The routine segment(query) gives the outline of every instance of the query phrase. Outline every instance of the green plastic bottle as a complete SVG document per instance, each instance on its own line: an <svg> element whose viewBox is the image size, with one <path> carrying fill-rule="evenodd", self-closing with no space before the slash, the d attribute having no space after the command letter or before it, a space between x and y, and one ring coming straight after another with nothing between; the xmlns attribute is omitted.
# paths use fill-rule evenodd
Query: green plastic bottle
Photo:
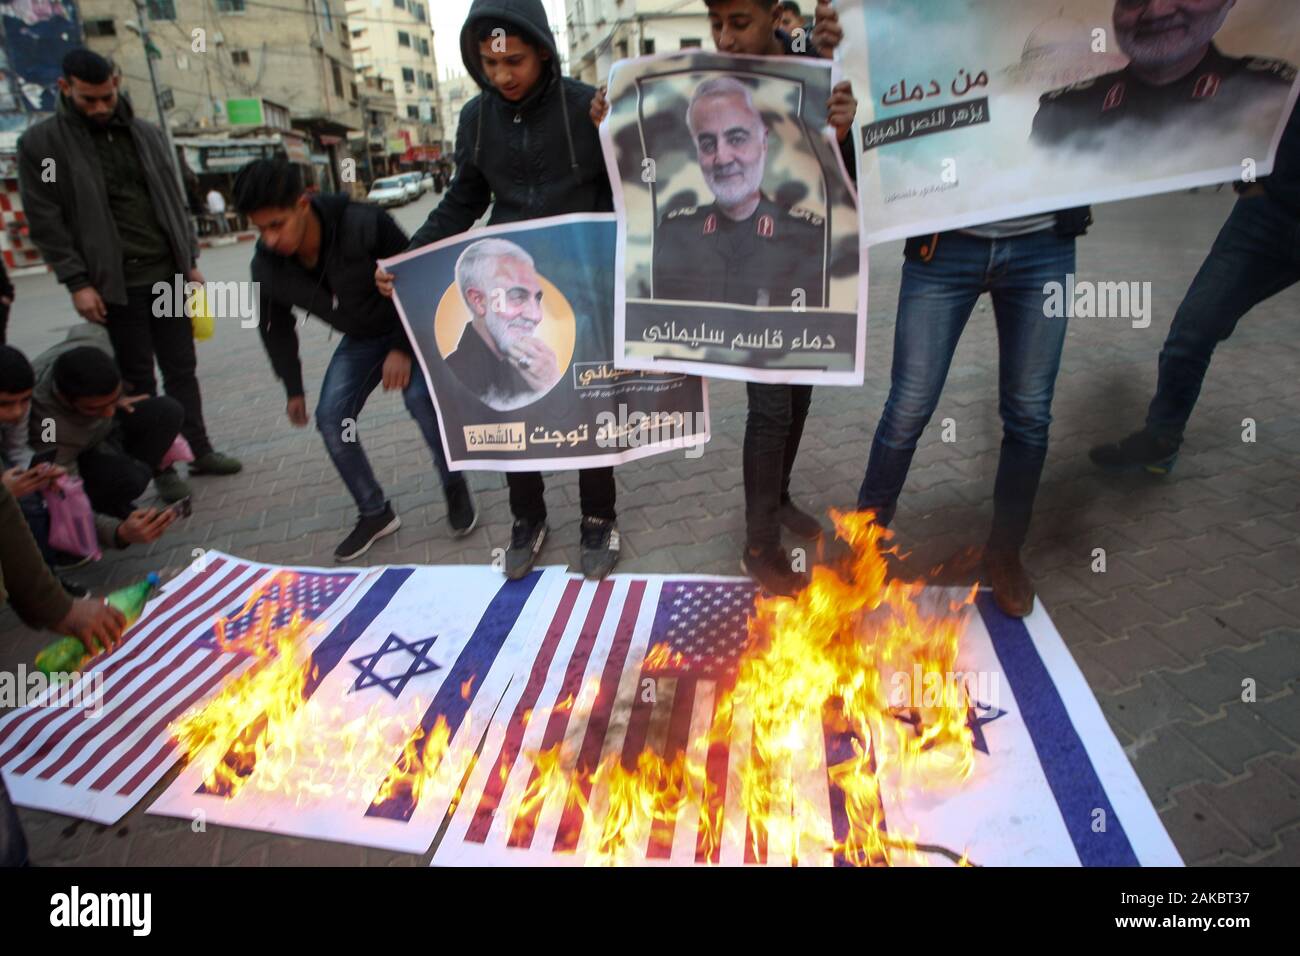
<svg viewBox="0 0 1300 956"><path fill-rule="evenodd" d="M42 650L36 657L36 666L47 676L58 673L78 672L92 656L87 653L80 639L68 635L55 641ZM160 576L151 572L145 580L113 592L106 597L105 602L120 611L126 619L126 628L131 627L140 617L148 601L160 585Z"/></svg>

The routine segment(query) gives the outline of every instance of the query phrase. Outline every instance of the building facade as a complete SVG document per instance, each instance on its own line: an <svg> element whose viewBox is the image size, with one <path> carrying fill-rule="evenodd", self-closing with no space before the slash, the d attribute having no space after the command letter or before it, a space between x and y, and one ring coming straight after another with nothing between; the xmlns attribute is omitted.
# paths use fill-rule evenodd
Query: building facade
<svg viewBox="0 0 1300 956"><path fill-rule="evenodd" d="M565 0L570 74L595 86L604 83L614 62L631 57L686 49L711 47L709 23L703 1L684 3L680 0Z"/></svg>
<svg viewBox="0 0 1300 956"><path fill-rule="evenodd" d="M283 104L293 128L301 133L308 150L308 182L325 190L342 188L348 135L362 129L359 95L354 77L349 33L340 0L145 0L145 18L167 124L180 135L253 134L284 124L268 121L266 103ZM133 0L82 0L80 7L87 46L115 61L137 114L155 122L159 120Z"/></svg>
<svg viewBox="0 0 1300 956"><path fill-rule="evenodd" d="M407 164L419 165L441 150L444 137L438 90L438 68L428 7L424 0L347 0L346 7L355 71L360 82L370 77L391 82L395 103L395 137L403 139L408 147Z"/></svg>
<svg viewBox="0 0 1300 956"><path fill-rule="evenodd" d="M473 78L462 72L447 72L440 81L439 87L444 134L444 154L449 157L454 153L455 138L459 125L460 112L466 104L481 92L480 88Z"/></svg>

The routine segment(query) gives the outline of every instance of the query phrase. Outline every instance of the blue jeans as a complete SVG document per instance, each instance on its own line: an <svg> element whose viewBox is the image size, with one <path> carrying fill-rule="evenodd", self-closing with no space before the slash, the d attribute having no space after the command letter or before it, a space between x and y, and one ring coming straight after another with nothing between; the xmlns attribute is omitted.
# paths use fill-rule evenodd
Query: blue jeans
<svg viewBox="0 0 1300 956"><path fill-rule="evenodd" d="M368 397L382 381L382 367L391 347L385 338L360 338L345 334L334 352L324 378L316 411L316 423L334 466L356 502L362 517L374 517L384 512L388 502L356 434L356 421ZM437 417L426 382L416 360L412 359L410 383L402 394L406 408L419 427L433 456L444 490L456 483L464 483L464 478L449 471L442 448Z"/></svg>
<svg viewBox="0 0 1300 956"><path fill-rule="evenodd" d="M1231 336L1240 318L1256 305L1300 281L1300 218L1266 194L1239 199L1176 313L1159 358L1158 387L1147 414L1147 431L1179 444L1197 400L1216 345Z"/></svg>
<svg viewBox="0 0 1300 956"><path fill-rule="evenodd" d="M1024 542L1047 450L1052 401L1068 320L1045 315L1046 284L1064 281L1075 268L1075 241L1047 231L996 241L953 232L940 235L931 260L909 259L905 262L896 327L890 393L876 431L858 503L859 509L876 509L883 524L892 520L919 438L937 407L957 344L980 296L987 291L992 298L999 343L999 409L1003 423L1003 438L994 495L995 515L990 547L1017 548Z"/></svg>

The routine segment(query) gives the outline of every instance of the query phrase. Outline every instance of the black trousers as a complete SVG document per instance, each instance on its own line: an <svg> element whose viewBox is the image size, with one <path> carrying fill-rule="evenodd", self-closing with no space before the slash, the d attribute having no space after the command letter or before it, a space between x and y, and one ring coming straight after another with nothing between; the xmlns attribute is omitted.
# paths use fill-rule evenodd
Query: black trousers
<svg viewBox="0 0 1300 956"><path fill-rule="evenodd" d="M162 373L165 394L179 402L185 411L182 431L197 458L212 451L203 418L201 395L196 373L196 356L191 320L187 317L153 316L154 295L150 287L138 286L127 289L128 301L125 306L107 305L107 327L120 370L131 394L157 395L157 387L154 370L155 360Z"/></svg>
<svg viewBox="0 0 1300 956"><path fill-rule="evenodd" d="M750 547L780 545L781 537L777 513L782 503L789 500L789 483L811 402L812 386L748 383L748 412L743 449L743 476L745 493L747 542Z"/></svg>
<svg viewBox="0 0 1300 956"><path fill-rule="evenodd" d="M180 403L169 397L156 397L141 402L130 412L118 411L114 430L109 439L81 453L78 457L78 469L94 511L120 519L128 517L135 508L135 500L143 493L158 470L159 463L180 432L186 414Z"/></svg>
<svg viewBox="0 0 1300 956"><path fill-rule="evenodd" d="M7 328L11 306L6 304L0 303L0 345L7 345Z"/></svg>
<svg viewBox="0 0 1300 956"><path fill-rule="evenodd" d="M612 520L616 518L615 502L616 492L613 467L583 469L579 471L579 488L582 516ZM544 482L540 473L530 472L508 472L507 477L511 510L514 518L533 522L545 520L548 515L544 499Z"/></svg>

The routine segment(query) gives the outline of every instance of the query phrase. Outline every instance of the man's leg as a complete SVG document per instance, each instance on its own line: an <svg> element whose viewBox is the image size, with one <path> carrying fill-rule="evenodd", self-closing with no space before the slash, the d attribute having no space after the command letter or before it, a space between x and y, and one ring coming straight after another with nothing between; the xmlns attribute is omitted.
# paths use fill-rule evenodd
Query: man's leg
<svg viewBox="0 0 1300 956"><path fill-rule="evenodd" d="M994 493L994 521L989 543L990 551L1018 553L1027 535L1048 446L1052 400L1068 323L1067 318L1047 315L1045 287L1056 282L1063 288L1076 267L1075 239L1058 237L1050 230L997 243L1006 250L1007 271L995 277L992 292L999 341L999 406L1004 433Z"/></svg>
<svg viewBox="0 0 1300 956"><path fill-rule="evenodd" d="M159 396L142 401L135 405L130 412L119 411L115 418L115 423L120 432L122 449L126 454L149 467L151 474L157 475L162 460L180 432L185 418L185 411L179 402L168 396Z"/></svg>
<svg viewBox="0 0 1300 956"><path fill-rule="evenodd" d="M157 395L153 338L152 291L147 286L128 289L128 302L123 305L107 304L106 326L118 366L129 394L138 395Z"/></svg>
<svg viewBox="0 0 1300 956"><path fill-rule="evenodd" d="M882 524L891 523L920 437L937 407L958 341L985 286L990 241L951 233L940 236L931 261L907 260L904 265L894 343L890 392L874 437L865 475L859 492L858 509L876 511Z"/></svg>
<svg viewBox="0 0 1300 956"><path fill-rule="evenodd" d="M1241 317L1250 309L1300 280L1297 262L1300 221L1267 195L1239 199L1176 314L1159 357L1158 388L1149 408L1146 425L1148 431L1176 445L1180 444L1217 344L1230 337Z"/></svg>
<svg viewBox="0 0 1300 956"><path fill-rule="evenodd" d="M544 480L539 472L507 472L506 477L509 493L509 499L512 514L516 521L523 520L531 523L546 522L547 511L544 499Z"/></svg>
<svg viewBox="0 0 1300 956"><path fill-rule="evenodd" d="M747 383L748 411L742 454L747 546L751 549L781 549L781 536L778 516L783 482L783 468L795 413L791 386L756 383Z"/></svg>
<svg viewBox="0 0 1300 956"><path fill-rule="evenodd" d="M355 502L361 518L373 518L385 514L388 504L362 446L358 432L357 420L369 396L382 380L382 368L388 349L383 341L362 339L345 335L335 350L324 377L315 413L316 425L332 463Z"/></svg>
<svg viewBox="0 0 1300 956"><path fill-rule="evenodd" d="M1090 450L1090 458L1102 468L1115 471L1144 471L1163 476L1172 468L1216 346L1232 334L1238 321L1254 306L1300 280L1300 221L1266 194L1239 198L1177 311L1159 357L1157 390L1150 404L1144 428L1118 442L1097 446Z"/></svg>
<svg viewBox="0 0 1300 956"><path fill-rule="evenodd" d="M82 453L78 458L78 471L83 481L85 491L95 512L124 520L135 510L135 501L147 489L153 473L149 466L105 442Z"/></svg>
<svg viewBox="0 0 1300 956"><path fill-rule="evenodd" d="M349 561L365 553L378 540L397 531L401 523L378 482L360 441L357 421L367 399L382 380L382 366L389 349L382 339L362 339L345 334L332 356L323 381L316 411L316 424L332 463L357 505L359 517L353 529L335 550L335 560Z"/></svg>
<svg viewBox="0 0 1300 956"><path fill-rule="evenodd" d="M191 447L197 461L211 455L213 448L207 433L203 416L201 392L197 376L197 359L191 319L184 315L177 317L152 317L152 337L157 362L162 374L165 394L179 402L184 407L185 417L182 433Z"/></svg>
<svg viewBox="0 0 1300 956"><path fill-rule="evenodd" d="M506 553L504 572L510 580L520 579L529 573L541 551L548 534L547 513L544 498L544 480L539 472L510 472L506 474L511 511L514 519L512 529L510 546Z"/></svg>
<svg viewBox="0 0 1300 956"><path fill-rule="evenodd" d="M613 467L603 467L579 470L579 489L582 518L580 526L580 550L581 566L585 577L592 580L602 580L614 569L621 553L621 536L616 523L616 488Z"/></svg>
<svg viewBox="0 0 1300 956"><path fill-rule="evenodd" d="M447 500L449 522L454 534L459 537L471 533L477 521L477 514L464 473L454 473L449 469L442 444L437 414L422 371L413 363L411 380L403 395L406 408L419 427L432 455Z"/></svg>
<svg viewBox="0 0 1300 956"><path fill-rule="evenodd" d="M616 521L616 488L613 467L603 467L579 470L579 488L581 512L584 517L590 517L608 521Z"/></svg>

